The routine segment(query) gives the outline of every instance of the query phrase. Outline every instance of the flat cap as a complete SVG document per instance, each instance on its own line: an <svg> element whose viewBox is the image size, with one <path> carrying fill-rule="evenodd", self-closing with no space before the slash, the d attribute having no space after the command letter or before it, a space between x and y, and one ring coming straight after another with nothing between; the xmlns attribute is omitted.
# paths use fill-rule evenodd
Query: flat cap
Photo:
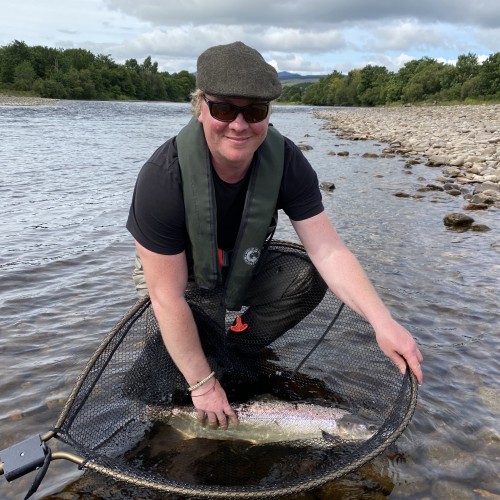
<svg viewBox="0 0 500 500"><path fill-rule="evenodd" d="M282 88L277 72L274 67L267 63L258 51L238 41L227 45L220 45L209 48L200 55L197 62L197 87L204 92L213 96L236 97L267 100L268 101L278 98L282 92Z"/></svg>

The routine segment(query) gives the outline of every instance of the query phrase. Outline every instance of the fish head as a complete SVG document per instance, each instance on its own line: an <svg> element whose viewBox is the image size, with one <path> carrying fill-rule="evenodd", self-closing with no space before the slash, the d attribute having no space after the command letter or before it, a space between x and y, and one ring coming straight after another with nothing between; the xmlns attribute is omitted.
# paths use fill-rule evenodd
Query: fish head
<svg viewBox="0 0 500 500"><path fill-rule="evenodd" d="M337 422L339 438L340 437L345 440L369 440L377 432L378 428L376 425L367 422L351 414L345 416Z"/></svg>

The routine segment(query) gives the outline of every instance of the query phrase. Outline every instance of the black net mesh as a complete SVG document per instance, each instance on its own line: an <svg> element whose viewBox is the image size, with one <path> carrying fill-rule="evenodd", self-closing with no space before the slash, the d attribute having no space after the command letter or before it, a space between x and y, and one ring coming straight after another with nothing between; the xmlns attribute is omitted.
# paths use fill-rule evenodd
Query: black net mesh
<svg viewBox="0 0 500 500"><path fill-rule="evenodd" d="M382 452L403 432L413 413L416 402L416 382L409 370L405 376L379 351L370 325L331 294L312 267L301 246L277 242L272 244L248 299L249 304L240 321L248 327L243 331L231 331L236 315L224 312L221 320L220 291L203 293L193 288L187 294L208 360L225 390L231 403L237 404L256 399L294 404L304 402L326 408L340 408L347 411L355 424L372 431L362 438L326 434L316 438L298 436L293 440L257 443L244 439L214 439L195 437L189 439L168 423L173 408L191 404L184 379L169 357L161 339L157 323L148 298L139 302L107 336L82 373L56 425L58 438L71 446L86 459L86 468L144 487L196 498L272 498L315 488L356 469ZM295 428L305 427L308 416L294 414ZM291 418L284 406L276 420Z"/></svg>

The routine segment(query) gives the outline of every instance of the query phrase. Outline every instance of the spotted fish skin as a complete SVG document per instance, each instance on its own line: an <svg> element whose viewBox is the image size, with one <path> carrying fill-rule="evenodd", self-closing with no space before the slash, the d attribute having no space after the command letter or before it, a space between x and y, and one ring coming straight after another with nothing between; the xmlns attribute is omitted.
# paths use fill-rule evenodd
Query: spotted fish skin
<svg viewBox="0 0 500 500"><path fill-rule="evenodd" d="M238 416L239 424L235 425L230 423L227 429L213 429L206 425L201 424L197 419L197 410L192 406L168 408L148 406L147 412L151 419L167 423L173 428L183 434L186 439L199 438L226 440L242 440L257 444L288 442L302 440L326 440L338 438L344 440L366 440L373 436L376 430L373 426L362 422L346 410L338 408L306 403L288 402L276 400L269 401L253 401L232 406Z"/></svg>

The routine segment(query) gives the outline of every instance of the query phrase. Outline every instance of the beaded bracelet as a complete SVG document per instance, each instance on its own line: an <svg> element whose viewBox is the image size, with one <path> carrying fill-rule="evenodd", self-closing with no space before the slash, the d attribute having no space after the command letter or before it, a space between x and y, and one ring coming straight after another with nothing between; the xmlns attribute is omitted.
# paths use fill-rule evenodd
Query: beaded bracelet
<svg viewBox="0 0 500 500"><path fill-rule="evenodd" d="M191 394L191 397L198 397L206 395L213 391L215 391L215 388L217 384L217 380L215 380L215 382L213 386L207 391L203 393L194 395L195 394Z"/></svg>
<svg viewBox="0 0 500 500"><path fill-rule="evenodd" d="M190 392L200 387L208 381L213 377L214 377L215 373L213 370L209 375L200 381L193 385L187 388L187 391Z"/></svg>

